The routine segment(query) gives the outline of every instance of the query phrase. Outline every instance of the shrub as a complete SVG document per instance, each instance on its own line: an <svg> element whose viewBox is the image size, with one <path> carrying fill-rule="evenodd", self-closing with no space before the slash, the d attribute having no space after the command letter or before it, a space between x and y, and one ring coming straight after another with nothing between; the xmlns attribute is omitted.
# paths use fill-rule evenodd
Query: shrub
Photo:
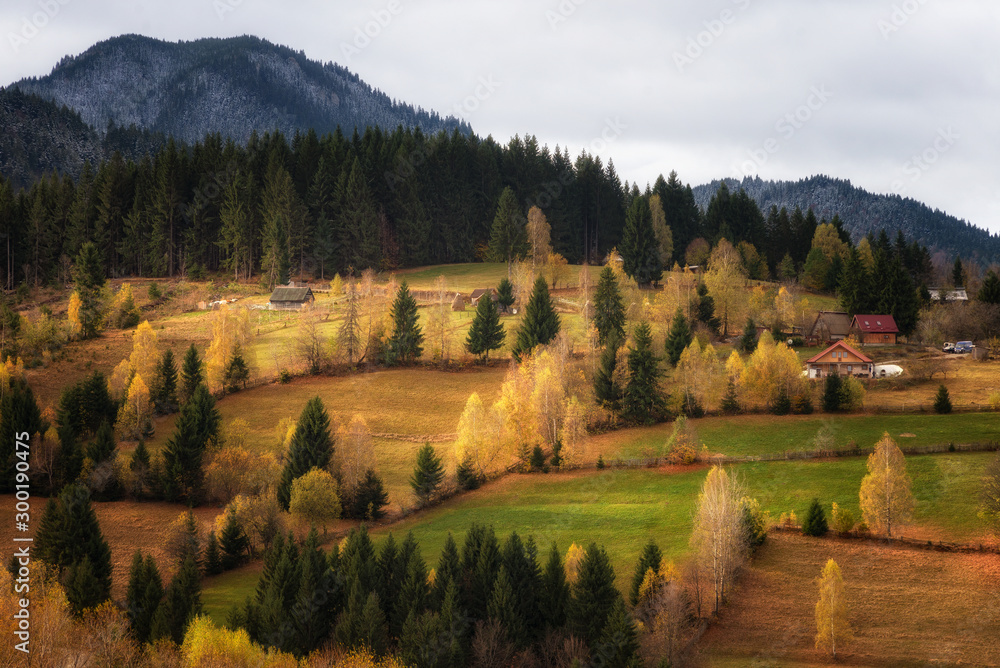
<svg viewBox="0 0 1000 668"><path fill-rule="evenodd" d="M605 468L605 464L603 459L603 455L599 455L596 465L597 469L603 469Z"/></svg>
<svg viewBox="0 0 1000 668"><path fill-rule="evenodd" d="M793 413L807 415L813 413L814 407L811 399L808 394L803 393L795 395L791 403L791 409Z"/></svg>
<svg viewBox="0 0 1000 668"><path fill-rule="evenodd" d="M786 528L791 528L795 526L798 522L797 517L793 510L786 513L782 513L779 517L778 524Z"/></svg>
<svg viewBox="0 0 1000 668"><path fill-rule="evenodd" d="M290 382L292 378L291 373L286 369L282 369L279 374L279 382L282 384L286 384Z"/></svg>
<svg viewBox="0 0 1000 668"><path fill-rule="evenodd" d="M862 409L865 395L865 390L860 380L850 375L842 381L841 388L841 401L840 406L842 410L852 411Z"/></svg>
<svg viewBox="0 0 1000 668"><path fill-rule="evenodd" d="M814 498L810 506L805 519L802 524L802 534L810 536L820 536L825 535L828 531L828 526L824 511L818 500Z"/></svg>
<svg viewBox="0 0 1000 668"><path fill-rule="evenodd" d="M761 510L759 501L748 497L744 497L739 501L742 508L742 515L741 522L751 550L755 549L764 543L767 534L768 518L766 513Z"/></svg>
<svg viewBox="0 0 1000 668"><path fill-rule="evenodd" d="M934 409L936 413L943 414L949 414L952 410L952 405L947 388L943 384L940 385L934 401Z"/></svg>
<svg viewBox="0 0 1000 668"><path fill-rule="evenodd" d="M833 529L837 532L843 534L850 532L855 526L856 520L852 512L848 509L841 508L835 501L832 505L832 517Z"/></svg>
<svg viewBox="0 0 1000 668"><path fill-rule="evenodd" d="M994 391L989 395L988 400L988 404L991 410L996 411L1000 411L1000 391Z"/></svg>

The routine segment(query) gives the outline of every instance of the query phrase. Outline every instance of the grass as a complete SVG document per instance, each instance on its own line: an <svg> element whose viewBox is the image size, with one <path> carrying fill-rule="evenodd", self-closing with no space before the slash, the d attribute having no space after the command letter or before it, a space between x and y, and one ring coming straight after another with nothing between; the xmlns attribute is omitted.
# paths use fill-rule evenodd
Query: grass
<svg viewBox="0 0 1000 668"><path fill-rule="evenodd" d="M705 444L711 452L729 455L755 455L778 452L814 450L818 436L827 437L835 448L847 447L851 440L862 446L872 446L886 430L901 446L1000 440L1000 425L994 413L956 413L947 415L842 415L814 414L810 416L789 416L751 415L694 419L688 421L695 431L698 441ZM592 437L590 448L594 455L633 457L656 456L674 429L672 422L651 427L625 429Z"/></svg>
<svg viewBox="0 0 1000 668"><path fill-rule="evenodd" d="M220 627L226 623L229 611L237 606L241 606L249 595L254 594L257 582L263 567L262 562L257 562L213 577L206 577L202 582L201 602L207 615Z"/></svg>
<svg viewBox="0 0 1000 668"><path fill-rule="evenodd" d="M997 665L1000 661L1000 594L1000 570L994 556L969 554L951 554L897 547L874 546L858 540L812 539L792 534L771 535L721 616L699 642L697 664L707 666L805 666L830 665L832 659L814 648L814 607L818 597L815 580L828 559L833 558L842 570L855 639L838 651L838 664L877 666L968 665Z"/></svg>

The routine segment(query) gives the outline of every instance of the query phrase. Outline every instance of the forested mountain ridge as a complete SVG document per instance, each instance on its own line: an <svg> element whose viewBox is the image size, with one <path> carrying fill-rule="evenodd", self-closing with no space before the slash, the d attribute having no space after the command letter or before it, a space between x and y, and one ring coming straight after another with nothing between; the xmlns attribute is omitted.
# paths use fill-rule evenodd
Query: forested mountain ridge
<svg viewBox="0 0 1000 668"><path fill-rule="evenodd" d="M305 54L252 36L221 39L213 38L173 43L138 35L123 35L100 42L78 56L66 56L48 75L15 82L10 86L76 110L84 122L103 132L109 123L161 133L191 144L214 132L244 144L252 133L279 130L288 135L311 129L322 135L339 127L348 132L374 125L390 130L400 126L436 133L440 130L470 132L469 124L393 100L338 64L312 61Z"/></svg>
<svg viewBox="0 0 1000 668"><path fill-rule="evenodd" d="M882 195L869 192L846 180L817 175L795 181L766 181L756 177L746 177L742 180L724 179L731 192L744 189L765 213L773 206L791 211L797 206L805 211L811 209L818 218L830 220L837 214L855 242L870 232L902 230L906 236L917 240L931 250L978 260L984 264L1000 260L1000 236L917 201L897 195ZM695 199L701 209L705 210L722 181L716 180L693 188Z"/></svg>

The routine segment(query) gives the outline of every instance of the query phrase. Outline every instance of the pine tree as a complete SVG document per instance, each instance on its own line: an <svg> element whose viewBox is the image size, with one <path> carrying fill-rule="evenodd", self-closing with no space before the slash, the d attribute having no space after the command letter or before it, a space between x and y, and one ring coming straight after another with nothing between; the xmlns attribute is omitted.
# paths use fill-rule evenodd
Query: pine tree
<svg viewBox="0 0 1000 668"><path fill-rule="evenodd" d="M570 587L566 579L566 573L561 554L555 542L553 542L546 565L541 577L541 584L538 596L539 613L547 629L560 629L565 625L570 595Z"/></svg>
<svg viewBox="0 0 1000 668"><path fill-rule="evenodd" d="M596 646L601 635L608 622L609 616L621 596L614 584L615 575L605 550L593 543L588 547L580 564L577 579L572 586L572 595L568 609L568 623L574 635L585 641L593 650Z"/></svg>
<svg viewBox="0 0 1000 668"><path fill-rule="evenodd" d="M501 193L491 230L489 246L490 259L495 262L506 262L509 274L511 264L514 260L524 256L528 249L528 245L526 233L526 220L517 205L516 196L511 188L507 187Z"/></svg>
<svg viewBox="0 0 1000 668"><path fill-rule="evenodd" d="M77 256L73 271L75 286L75 291L81 301L78 315L81 337L86 339L96 336L101 323L102 314L101 299L101 289L105 283L105 274L101 259L99 250L93 242L89 241L83 244Z"/></svg>
<svg viewBox="0 0 1000 668"><path fill-rule="evenodd" d="M753 353L757 346L758 341L758 337L756 329L756 324L752 317L748 317L743 333L737 343L737 348L746 355Z"/></svg>
<svg viewBox="0 0 1000 668"><path fill-rule="evenodd" d="M204 382L202 370L202 364L195 346L193 342L184 356L181 380L181 400L185 403L189 401L198 386Z"/></svg>
<svg viewBox="0 0 1000 668"><path fill-rule="evenodd" d="M623 418L636 423L651 424L661 419L665 409L665 403L659 385L661 372L658 366L658 358L653 354L651 331L648 323L642 321L633 332L633 345L628 354L629 378L623 393Z"/></svg>
<svg viewBox="0 0 1000 668"><path fill-rule="evenodd" d="M178 406L177 391L177 370L172 350L167 349L163 355L157 369L156 393L155 402L158 411L165 414L175 412Z"/></svg>
<svg viewBox="0 0 1000 668"><path fill-rule="evenodd" d="M530 352L539 345L545 345L552 341L558 333L561 325L560 320L553 307L545 278L540 275L535 281L533 291L526 308L522 322L517 334L516 342L512 350L516 359L520 360L521 356Z"/></svg>
<svg viewBox="0 0 1000 668"><path fill-rule="evenodd" d="M690 345L693 339L693 335L681 307L678 307L673 320L665 342L665 347L667 358L672 367L676 367L684 350Z"/></svg>
<svg viewBox="0 0 1000 668"><path fill-rule="evenodd" d="M361 613L359 622L360 636L360 644L368 648L377 656L383 655L387 648L389 640L385 616L379 602L379 597L375 592L371 592L368 596Z"/></svg>
<svg viewBox="0 0 1000 668"><path fill-rule="evenodd" d="M163 453L164 465L163 489L169 501L183 498L196 503L200 500L203 480L202 459L207 446L218 441L220 416L215 406L215 400L202 383L197 388L189 401L184 406L175 424L175 432L168 440Z"/></svg>
<svg viewBox="0 0 1000 668"><path fill-rule="evenodd" d="M426 505L433 497L444 478L444 470L441 459L435 452L433 447L428 441L418 452L414 472L410 479L410 484L421 506Z"/></svg>
<svg viewBox="0 0 1000 668"><path fill-rule="evenodd" d="M966 280L963 264L962 263L960 257L956 256L952 274L952 281L953 285L956 289L965 286Z"/></svg>
<svg viewBox="0 0 1000 668"><path fill-rule="evenodd" d="M630 617L623 601L619 598L614 603L608 615L606 624L602 632L594 651L596 662L601 665L637 668L642 665L639 656L639 646L638 634L633 621Z"/></svg>
<svg viewBox="0 0 1000 668"><path fill-rule="evenodd" d="M385 516L384 506L388 505L388 496L381 478L373 469L368 468L351 501L351 517L358 519L378 520Z"/></svg>
<svg viewBox="0 0 1000 668"><path fill-rule="evenodd" d="M434 610L440 611L445 598L447 589L452 582L457 582L462 576L461 564L456 543L452 534L449 532L436 569L434 582L429 599L429 607Z"/></svg>
<svg viewBox="0 0 1000 668"><path fill-rule="evenodd" d="M942 384L937 392L933 406L936 413L943 414L949 414L952 410L952 405L947 388Z"/></svg>
<svg viewBox="0 0 1000 668"><path fill-rule="evenodd" d="M156 564L151 555L144 560L141 551L137 550L134 555L130 570L129 582L126 597L126 614L129 620L132 636L138 643L146 643L149 639L152 621L163 595L163 585Z"/></svg>
<svg viewBox="0 0 1000 668"><path fill-rule="evenodd" d="M249 379L249 369L243 356L241 345L237 343L233 349L231 356L226 365L224 376L224 383L229 392L236 392L241 386L245 389L247 380Z"/></svg>
<svg viewBox="0 0 1000 668"><path fill-rule="evenodd" d="M330 421L321 399L317 396L310 400L304 408L300 416L290 445L286 463L277 491L278 501L284 509L288 510L292 482L313 468L325 469L331 460L334 448L330 433Z"/></svg>
<svg viewBox="0 0 1000 668"><path fill-rule="evenodd" d="M714 298L709 294L707 285L703 281L699 281L696 287L697 302L696 303L696 319L706 325L713 332L717 333L721 325L720 321L715 314L715 307Z"/></svg>
<svg viewBox="0 0 1000 668"><path fill-rule="evenodd" d="M660 259L658 244L653 227L650 209L647 200L638 196L633 201L627 212L620 250L624 263L623 267L626 274L635 280L641 286L660 281L662 275L662 265Z"/></svg>
<svg viewBox="0 0 1000 668"><path fill-rule="evenodd" d="M417 305L409 290L407 282L404 280L399 288L391 310L393 329L386 348L386 360L389 365L413 363L422 353L422 343L424 339L421 329L418 323Z"/></svg>
<svg viewBox="0 0 1000 668"><path fill-rule="evenodd" d="M602 352L600 359L599 366L594 378L594 387L595 397L600 404L616 415L621 409L621 403L623 396L623 390L615 377L618 360L617 352L621 344L619 339L614 339L609 342Z"/></svg>
<svg viewBox="0 0 1000 668"><path fill-rule="evenodd" d="M648 570L651 569L655 572L659 572L662 559L662 553L654 541L650 540L645 547L634 572L629 593L629 602L634 606L638 604L640 588Z"/></svg>
<svg viewBox="0 0 1000 668"><path fill-rule="evenodd" d="M207 539L203 557L204 570L206 575L216 575L223 572L219 544L214 531L210 531Z"/></svg>
<svg viewBox="0 0 1000 668"><path fill-rule="evenodd" d="M151 466L149 453L144 441L141 438L132 454L129 465L130 475L130 486L129 493L136 498L142 498L145 493L150 482L150 478Z"/></svg>
<svg viewBox="0 0 1000 668"><path fill-rule="evenodd" d="M184 561L167 588L164 599L154 615L150 637L152 641L161 638L168 638L179 644L183 641L186 630L193 618L201 612L199 571L193 556L189 555Z"/></svg>
<svg viewBox="0 0 1000 668"><path fill-rule="evenodd" d="M992 269L987 272L977 296L978 300L984 303L991 304L1000 304L1000 276Z"/></svg>
<svg viewBox="0 0 1000 668"><path fill-rule="evenodd" d="M856 247L851 247L842 272L838 290L841 305L848 314L857 314L867 312L867 303L870 298L870 277L859 252Z"/></svg>
<svg viewBox="0 0 1000 668"><path fill-rule="evenodd" d="M721 402L720 407L723 413L727 415L734 415L739 413L741 409L738 400L735 383L733 379L729 377L727 384L727 390Z"/></svg>
<svg viewBox="0 0 1000 668"><path fill-rule="evenodd" d="M469 330L466 341L466 346L470 353L478 355L482 361L487 361L490 350L499 350L502 346L505 336L504 328L500 321L499 312L493 300L488 294L479 299L475 316Z"/></svg>
<svg viewBox="0 0 1000 668"><path fill-rule="evenodd" d="M497 286L498 297L497 302L500 306L503 312L508 312L514 302L513 285L507 277L502 277Z"/></svg>
<svg viewBox="0 0 1000 668"><path fill-rule="evenodd" d="M98 431L95 439L87 448L87 457L96 465L113 458L115 453L116 445L113 429L108 421L103 421Z"/></svg>
<svg viewBox="0 0 1000 668"><path fill-rule="evenodd" d="M75 616L80 617L84 611L95 608L108 598L108 594L103 590L102 583L95 573L88 556L84 556L81 561L71 564L66 571L65 580L66 597L71 611Z"/></svg>
<svg viewBox="0 0 1000 668"><path fill-rule="evenodd" d="M825 535L828 531L828 525L824 511L817 498L814 498L802 523L802 534L815 537Z"/></svg>
<svg viewBox="0 0 1000 668"><path fill-rule="evenodd" d="M497 621L506 631L508 636L516 646L523 647L526 633L524 627L524 620L519 616L517 611L510 579L505 566L501 564L487 606L487 618Z"/></svg>
<svg viewBox="0 0 1000 668"><path fill-rule="evenodd" d="M242 564L247 557L250 545L249 540L244 531L235 512L228 511L225 524L219 540L219 545L221 552L220 562L223 570L230 570Z"/></svg>
<svg viewBox="0 0 1000 668"><path fill-rule="evenodd" d="M623 339L625 335L625 307L615 274L610 266L605 266L600 275L598 284L594 298L594 324L597 329L599 345L606 346L611 339Z"/></svg>
<svg viewBox="0 0 1000 668"><path fill-rule="evenodd" d="M824 412L836 412L840 411L842 402L842 382L838 373L830 373L825 380L824 390L822 402Z"/></svg>

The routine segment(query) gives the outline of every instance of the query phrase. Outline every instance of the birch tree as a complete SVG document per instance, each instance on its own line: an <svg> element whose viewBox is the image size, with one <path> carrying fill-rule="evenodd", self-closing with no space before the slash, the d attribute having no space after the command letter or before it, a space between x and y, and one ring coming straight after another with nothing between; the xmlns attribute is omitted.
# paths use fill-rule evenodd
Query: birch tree
<svg viewBox="0 0 1000 668"><path fill-rule="evenodd" d="M817 632L815 639L815 649L827 651L836 659L837 650L853 638L853 632L847 617L848 612L843 580L839 566L833 559L829 559L818 582L820 596L815 609Z"/></svg>
<svg viewBox="0 0 1000 668"><path fill-rule="evenodd" d="M864 520L870 529L891 536L894 527L898 528L912 517L914 506L914 500L911 489L911 478L907 475L904 454L886 431L867 460L868 473L862 480L859 496Z"/></svg>
<svg viewBox="0 0 1000 668"><path fill-rule="evenodd" d="M739 569L745 560L747 552L747 540L742 521L743 510L739 499L745 496L743 485L719 466L713 466L708 473L699 495L692 540L700 568L707 572L711 579L714 596L714 612L718 611Z"/></svg>

